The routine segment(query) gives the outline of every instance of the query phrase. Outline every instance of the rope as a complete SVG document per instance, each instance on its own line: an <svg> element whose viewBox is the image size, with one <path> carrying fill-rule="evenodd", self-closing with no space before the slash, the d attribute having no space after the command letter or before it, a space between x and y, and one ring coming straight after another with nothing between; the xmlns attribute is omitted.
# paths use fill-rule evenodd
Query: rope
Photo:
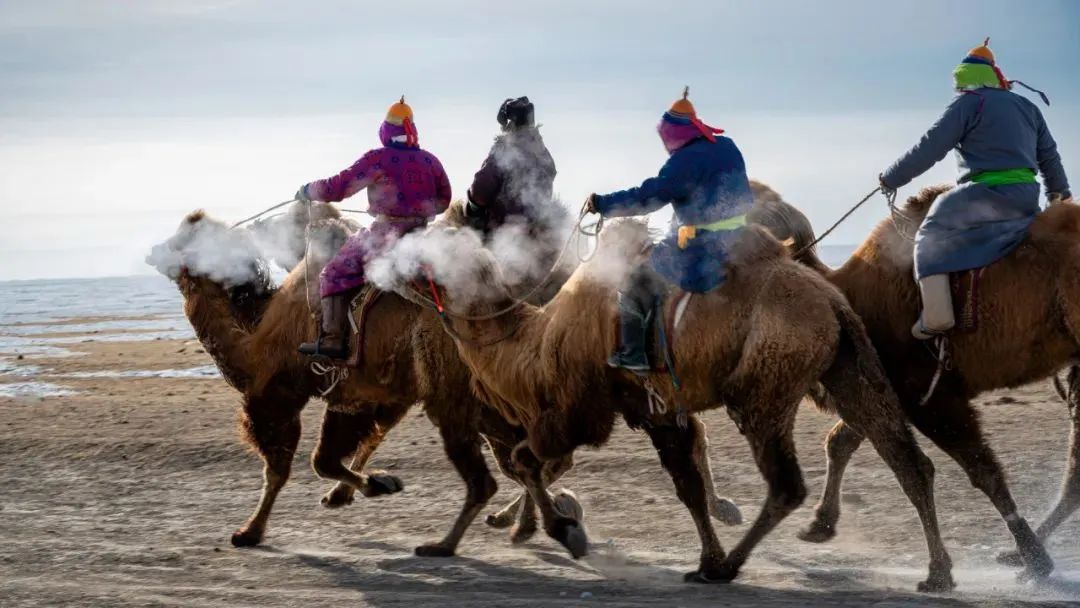
<svg viewBox="0 0 1080 608"><path fill-rule="evenodd" d="M943 336L937 338L938 346L938 352L937 357L938 364L929 387L926 393L920 401L920 406L925 406L932 397L944 372L949 366L947 359L947 339Z"/></svg>
<svg viewBox="0 0 1080 608"><path fill-rule="evenodd" d="M232 225L230 229L234 229L246 223L256 219L270 212L295 202L297 202L297 199L293 198L272 206L259 213L238 222ZM309 212L309 218L310 216L310 210Z"/></svg>
<svg viewBox="0 0 1080 608"><path fill-rule="evenodd" d="M329 376L330 382L329 386L324 390L320 391L320 397L326 397L343 380L349 377L349 369L332 365L327 365L317 361L312 361L310 365L310 370L316 375L321 377L325 376Z"/></svg>
<svg viewBox="0 0 1080 608"><path fill-rule="evenodd" d="M793 257L798 258L803 254L810 250L823 240L853 214L858 209L877 193L883 191L880 185L868 194L851 208L837 221L828 229L813 241L799 250ZM889 195L886 195L887 200Z"/></svg>
<svg viewBox="0 0 1080 608"><path fill-rule="evenodd" d="M647 401L650 415L666 415L668 407L666 403L652 382L650 378L645 378L643 385L647 395Z"/></svg>

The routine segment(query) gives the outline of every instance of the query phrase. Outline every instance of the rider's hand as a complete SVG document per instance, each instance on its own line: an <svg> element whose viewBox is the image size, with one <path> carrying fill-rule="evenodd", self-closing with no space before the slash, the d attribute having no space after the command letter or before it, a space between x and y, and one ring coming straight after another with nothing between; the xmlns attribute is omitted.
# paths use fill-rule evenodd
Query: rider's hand
<svg viewBox="0 0 1080 608"><path fill-rule="evenodd" d="M310 199L307 193L307 183L299 188L294 196L294 200L301 202L310 202Z"/></svg>
<svg viewBox="0 0 1080 608"><path fill-rule="evenodd" d="M1068 204L1074 202L1070 193L1062 193L1056 192L1048 194L1048 198L1051 205L1063 203L1067 203Z"/></svg>
<svg viewBox="0 0 1080 608"><path fill-rule="evenodd" d="M879 184L882 192L886 197L890 197L896 195L896 189L891 187L886 183L882 174L879 174Z"/></svg>
<svg viewBox="0 0 1080 608"><path fill-rule="evenodd" d="M585 203L586 211L589 213L597 213L596 204L596 200L599 196L595 193L591 193L587 198Z"/></svg>

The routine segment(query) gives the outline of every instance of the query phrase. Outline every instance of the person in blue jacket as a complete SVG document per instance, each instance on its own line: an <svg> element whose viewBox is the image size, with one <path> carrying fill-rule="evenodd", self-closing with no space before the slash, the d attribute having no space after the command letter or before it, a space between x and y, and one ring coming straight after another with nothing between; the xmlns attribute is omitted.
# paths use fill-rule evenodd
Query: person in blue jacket
<svg viewBox="0 0 1080 608"><path fill-rule="evenodd" d="M742 154L730 138L719 136L724 131L707 125L698 118L687 89L663 116L657 130L670 156L657 176L646 180L638 187L604 195L590 194L587 208L606 217L621 217L647 214L670 204L674 212L671 234L653 248L650 261L653 269L664 279L689 292L707 292L719 286L726 277L727 249L745 225L745 216L753 201ZM636 270L619 292L620 346L608 361L609 365L637 372L648 372L651 368L646 351L649 322L662 286L646 266Z"/></svg>
<svg viewBox="0 0 1080 608"><path fill-rule="evenodd" d="M1010 90L1013 81L1006 80L996 63L987 41L972 50L954 72L954 86L958 93L943 114L915 146L880 175L880 184L886 192L895 191L932 167L950 151L955 149L960 173L957 187L935 200L915 237L915 268L924 308L911 333L918 339L929 339L950 330L955 323L948 273L981 268L1005 256L1020 244L1040 209L1037 174L1041 172L1049 201L1071 199L1068 182L1055 142L1037 105Z"/></svg>

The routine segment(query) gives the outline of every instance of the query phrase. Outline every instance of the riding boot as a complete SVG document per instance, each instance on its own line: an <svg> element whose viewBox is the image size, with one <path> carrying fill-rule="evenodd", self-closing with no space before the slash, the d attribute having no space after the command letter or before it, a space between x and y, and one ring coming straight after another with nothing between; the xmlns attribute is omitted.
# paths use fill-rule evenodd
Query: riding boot
<svg viewBox="0 0 1080 608"><path fill-rule="evenodd" d="M334 359L347 359L349 352L347 340L349 334L348 321L348 315L349 299L347 294L340 294L325 297L321 299L322 322L317 342L301 344L298 349L300 354L322 356Z"/></svg>
<svg viewBox="0 0 1080 608"><path fill-rule="evenodd" d="M629 293L620 292L618 298L620 345L608 360L608 365L617 368L622 368L640 374L647 374L651 369L647 354L647 334L652 313L652 306Z"/></svg>
<svg viewBox="0 0 1080 608"><path fill-rule="evenodd" d="M943 334L955 326L955 321L949 275L944 273L927 276L919 280L919 284L923 306L922 314L912 329L912 335L919 340L926 340L934 338Z"/></svg>

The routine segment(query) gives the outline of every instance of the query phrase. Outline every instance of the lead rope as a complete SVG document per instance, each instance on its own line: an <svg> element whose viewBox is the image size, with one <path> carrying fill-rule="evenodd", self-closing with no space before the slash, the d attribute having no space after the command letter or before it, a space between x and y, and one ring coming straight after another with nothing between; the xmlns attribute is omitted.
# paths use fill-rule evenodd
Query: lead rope
<svg viewBox="0 0 1080 608"><path fill-rule="evenodd" d="M817 245L845 221L857 210L871 198L876 194L883 191L882 187L880 186L873 190L851 208L837 221L809 244L803 247L795 254L791 257L797 258ZM887 201L889 195L886 193Z"/></svg>
<svg viewBox="0 0 1080 608"><path fill-rule="evenodd" d="M339 383L349 377L349 371L347 367L342 367L333 364L329 365L324 364L318 361L312 361L310 365L310 370L316 375L322 377L329 376L330 385L324 390L320 391L320 396L325 397L336 388Z"/></svg>
<svg viewBox="0 0 1080 608"><path fill-rule="evenodd" d="M936 356L938 364L929 387L926 393L920 401L920 406L925 406L932 397L945 370L949 368L947 352L947 338L943 336L936 338L938 348L938 352Z"/></svg>

